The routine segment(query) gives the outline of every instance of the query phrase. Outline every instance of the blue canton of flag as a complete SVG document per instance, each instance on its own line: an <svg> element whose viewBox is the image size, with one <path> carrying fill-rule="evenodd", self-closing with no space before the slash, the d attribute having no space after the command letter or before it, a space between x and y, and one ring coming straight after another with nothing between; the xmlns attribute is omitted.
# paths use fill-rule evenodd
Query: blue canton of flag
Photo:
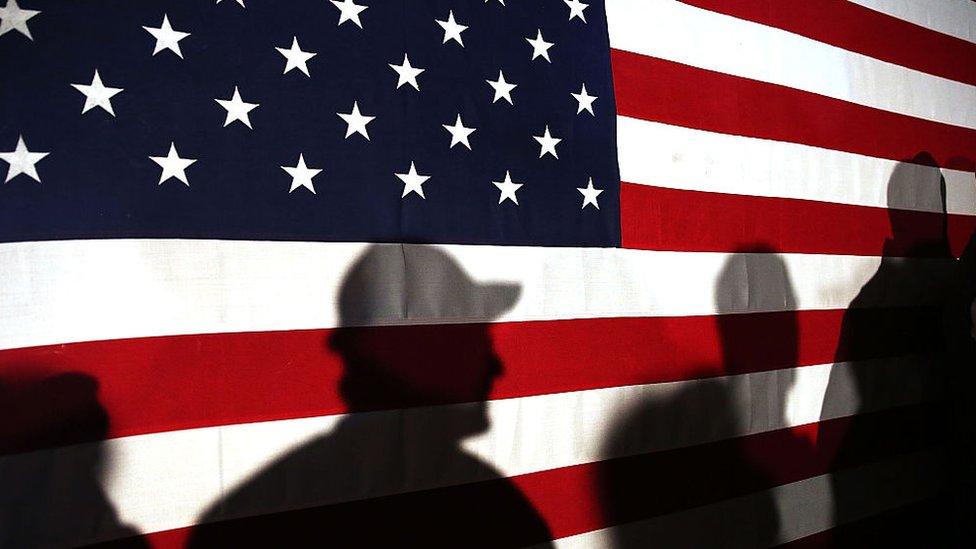
<svg viewBox="0 0 976 549"><path fill-rule="evenodd" d="M619 244L619 177L616 158L614 101L607 28L602 2L555 0L439 0L400 2L372 0L310 0L233 2L100 0L84 2L6 0L0 44L0 158L6 181L0 190L0 241L132 237L315 240L614 246Z"/></svg>

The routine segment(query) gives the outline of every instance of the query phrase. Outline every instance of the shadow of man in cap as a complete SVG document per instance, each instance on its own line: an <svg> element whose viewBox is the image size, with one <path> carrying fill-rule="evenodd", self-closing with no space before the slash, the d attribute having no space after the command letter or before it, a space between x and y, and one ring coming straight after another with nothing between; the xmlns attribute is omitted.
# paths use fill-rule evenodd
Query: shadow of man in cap
<svg viewBox="0 0 976 549"><path fill-rule="evenodd" d="M482 285L472 281L446 253L429 246L373 245L357 261L343 280L338 307L342 326L329 336L327 346L343 358L344 370L339 389L350 413L337 419L332 429L280 458L233 491L202 516L190 538L189 547L274 546L386 547L405 546L444 547L517 547L548 541L551 536L545 523L518 488L493 467L460 447L462 439L485 432L489 426L486 404L494 379L503 372L486 325L516 302L520 288L510 285Z"/></svg>

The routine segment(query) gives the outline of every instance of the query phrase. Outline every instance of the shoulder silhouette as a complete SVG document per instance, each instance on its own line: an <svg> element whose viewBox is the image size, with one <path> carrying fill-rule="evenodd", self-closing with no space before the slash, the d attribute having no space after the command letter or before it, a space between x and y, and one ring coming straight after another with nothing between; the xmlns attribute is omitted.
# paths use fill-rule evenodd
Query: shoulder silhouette
<svg viewBox="0 0 976 549"><path fill-rule="evenodd" d="M798 335L793 288L784 261L770 247L758 245L740 249L726 264L716 284L716 329L722 348L722 365L705 365L675 387L666 386L630 407L630 411L617 420L604 446L604 455L613 456L600 465L599 483L605 523L616 526L610 533L614 549L661 547L767 547L778 543L779 521L776 505L768 491L778 483L769 470L768 447L747 444L743 437L751 430L766 431L780 427L786 413L786 396L793 382L791 369L766 372L749 382L743 378L713 378L716 367L730 376L768 368L788 368L796 363ZM791 455L802 459L809 447L801 440L783 436L775 438L776 456ZM750 310L779 312L762 314L764 331L758 331L755 323L743 323L744 315L724 314Z"/></svg>
<svg viewBox="0 0 976 549"><path fill-rule="evenodd" d="M853 368L834 369L827 387L823 411L825 418L852 414L846 431L837 440L831 465L835 531L828 533L836 546L884 543L944 545L948 528L922 510L861 521L876 512L862 482L844 471L939 446L950 424L949 410L940 403L923 406L911 405L932 400L946 391L952 368L947 347L946 312L952 298L957 265L949 245L945 180L932 155L922 153L896 165L888 181L888 210L891 232L884 242L879 266L854 299L843 317L835 359L836 363L852 362ZM941 487L945 466L920 469L904 467L893 484L909 503L913 489L927 483Z"/></svg>
<svg viewBox="0 0 976 549"><path fill-rule="evenodd" d="M344 361L340 391L350 414L337 420L330 430L278 459L231 492L202 517L190 540L191 547L262 545L361 547L423 546L428 547L517 547L547 542L551 535L544 521L517 487L489 464L464 450L459 443L466 437L484 432L489 426L485 403L495 378L502 374L502 365L495 355L487 323L513 305L519 293L517 286L476 284L448 255L430 246L376 245L369 248L348 273L342 286L338 307L342 325L324 343ZM432 320L437 324L415 324Z"/></svg>

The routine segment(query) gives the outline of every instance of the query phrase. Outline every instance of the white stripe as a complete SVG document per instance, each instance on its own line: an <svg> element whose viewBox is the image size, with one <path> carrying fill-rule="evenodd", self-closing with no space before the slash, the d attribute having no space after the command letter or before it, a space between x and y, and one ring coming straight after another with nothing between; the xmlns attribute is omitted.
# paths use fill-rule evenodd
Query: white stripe
<svg viewBox="0 0 976 549"><path fill-rule="evenodd" d="M780 524L775 543L786 543L825 531L835 526L832 492L835 483L849 483L865 495L856 502L861 519L938 495L939 485L937 473L942 462L936 453L920 452L834 474L827 474L779 486L772 489L673 514L562 538L554 542L557 549L614 549L638 540L651 541L653 546L675 548L721 547L726 548L756 548L756 520L774 518ZM770 507L775 511L775 517L762 516L758 511ZM891 478L899 478L898 483L892 483Z"/></svg>
<svg viewBox="0 0 976 549"><path fill-rule="evenodd" d="M608 0L606 4L611 46L617 48L728 74L781 85L879 109L970 128L976 128L976 87L882 61L778 29L712 12L671 0Z"/></svg>
<svg viewBox="0 0 976 549"><path fill-rule="evenodd" d="M976 6L971 0L850 0L856 3L874 10L915 24L938 32L976 43Z"/></svg>
<svg viewBox="0 0 976 549"><path fill-rule="evenodd" d="M498 320L517 321L612 317L709 315L717 313L846 308L880 265L879 257L784 254L781 260L768 254L734 258L733 254L643 251L606 248L555 248L468 246L377 245L353 243L326 243L133 239L12 243L0 245L0 349L69 342L183 334L327 328L340 324L336 309L346 271L366 249L384 250L391 260L381 268L439 292L390 286L370 319L370 324L441 323L496 320L481 307L459 313L457 304L472 298L437 278L445 265L430 261L430 249L441 250L477 281L506 281L518 285L521 292L516 305ZM914 259L887 259L900 266L904 288L890 289L873 304L896 305L917 304L934 300L945 261ZM769 285L781 284L784 268L792 280L793 295L756 296Z"/></svg>
<svg viewBox="0 0 976 549"><path fill-rule="evenodd" d="M315 448L310 459L295 461L315 470L289 470L288 483L279 477L265 485L269 492L240 505L227 503L227 516L241 516L476 481L471 470L444 462L451 452L443 443L445 426L455 426L479 410L477 403L204 428L127 437L104 442L105 490L124 521L147 533L195 524L204 509L283 455L298 448ZM904 358L805 367L700 380L613 388L492 401L487 403L488 431L464 442L465 449L509 476L598 461L608 458L688 446L809 423L867 411L859 408L855 373L866 369L883 376L888 381L870 400L877 409L928 400L934 394L929 360ZM38 483L37 478L84 478L91 475L93 443L0 458L0 469L8 489L55 490L59 498L71 498L72 482ZM397 471L396 463L410 464L408 478L381 475L380 471ZM347 438L335 439L337 425L344 425ZM754 398L758 395L792 395L787 399ZM335 471L345 480L340 483L323 471ZM626 442L607 444L623 431ZM351 448L338 441L350 439Z"/></svg>
<svg viewBox="0 0 976 549"><path fill-rule="evenodd" d="M676 189L808 200L865 206L939 212L941 208L938 185L940 175L946 180L946 206L948 213L976 215L976 181L972 172L933 168L799 144L710 132L620 116L617 119L618 155L622 181Z"/></svg>

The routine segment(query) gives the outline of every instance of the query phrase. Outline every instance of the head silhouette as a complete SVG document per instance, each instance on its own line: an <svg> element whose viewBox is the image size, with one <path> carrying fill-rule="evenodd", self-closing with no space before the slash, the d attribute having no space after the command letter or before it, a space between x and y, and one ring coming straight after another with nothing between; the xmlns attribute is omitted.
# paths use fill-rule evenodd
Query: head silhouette
<svg viewBox="0 0 976 549"><path fill-rule="evenodd" d="M738 249L727 261L716 282L716 309L719 314L717 320L726 363L736 371L759 359L769 364L795 366L798 329L796 315L796 300L792 283L785 262L772 247L765 245L755 245ZM755 334L755 325L738 322L736 316L725 313L774 312L775 319L763 326L763 333ZM769 344L757 345L755 340L759 336ZM772 342L789 342L793 345L781 346Z"/></svg>
<svg viewBox="0 0 976 549"><path fill-rule="evenodd" d="M499 284L481 285L472 280L448 254L434 247L414 245L373 245L361 256L346 275L340 292L339 313L341 326L329 340L329 346L343 358L344 369L340 390L351 411L456 403L472 403L451 417L451 436L461 436L487 428L484 402L488 397L494 380L502 371L486 324L513 305L519 294L517 286Z"/></svg>
<svg viewBox="0 0 976 549"><path fill-rule="evenodd" d="M947 245L947 222L946 185L944 177L931 154L922 152L907 161L898 163L889 178L887 193L888 212L892 234L891 243L899 253L911 252L918 253L924 248L935 254L941 254Z"/></svg>
<svg viewBox="0 0 976 549"><path fill-rule="evenodd" d="M88 374L74 373L52 374L44 370L28 368L9 368L0 382L0 453L13 453L104 439L108 431L108 415L97 398L98 382Z"/></svg>
<svg viewBox="0 0 976 549"><path fill-rule="evenodd" d="M764 369L775 369L781 387L792 387L794 375L792 368L797 365L799 329L795 294L786 263L771 246L761 244L738 249L727 261L716 283L716 309L719 314L716 321L722 345L724 368L730 375L755 371L758 366ZM786 413L787 393L767 394L770 410L781 417ZM744 312L764 312L761 316L753 316L750 322L742 322L739 314L726 314Z"/></svg>
<svg viewBox="0 0 976 549"><path fill-rule="evenodd" d="M0 546L51 547L86 545L103 539L125 539L125 547L147 547L143 539L135 537L137 532L120 522L113 504L103 490L104 470L111 457L101 442L109 434L109 415L98 399L99 385L96 379L85 373L62 373L35 366L14 366L6 368L0 381L0 453L6 457L0 472ZM73 445L72 451L48 450Z"/></svg>

